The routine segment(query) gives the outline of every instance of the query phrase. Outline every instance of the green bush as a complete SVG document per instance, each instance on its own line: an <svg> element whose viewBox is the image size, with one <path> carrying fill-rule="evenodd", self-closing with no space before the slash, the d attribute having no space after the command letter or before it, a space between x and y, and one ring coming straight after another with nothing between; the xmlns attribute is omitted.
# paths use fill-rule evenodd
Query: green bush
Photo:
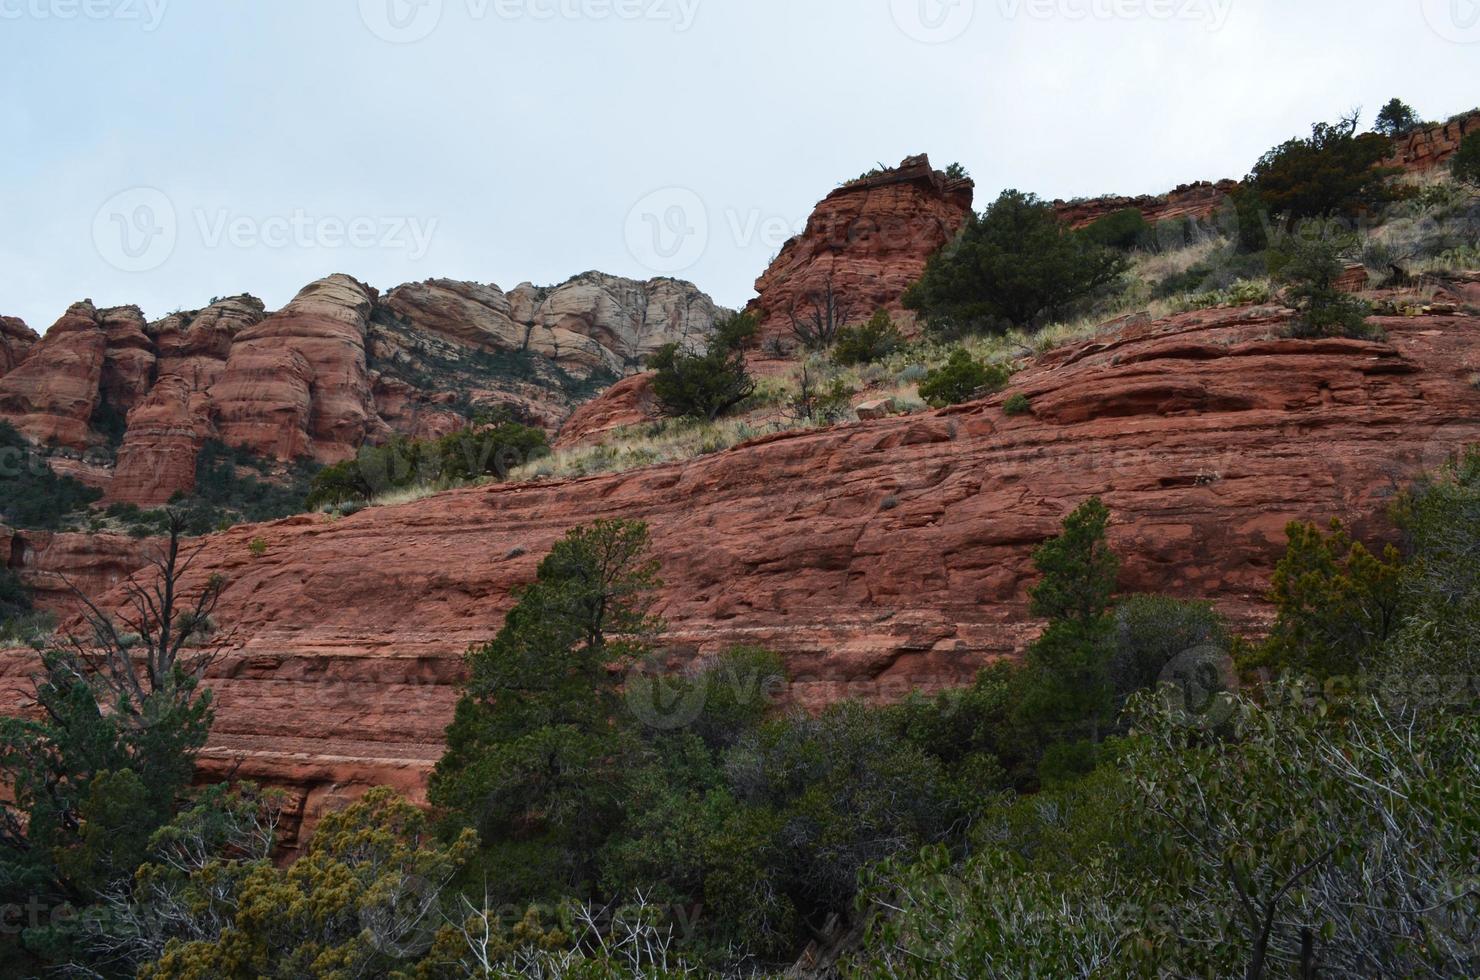
<svg viewBox="0 0 1480 980"><path fill-rule="evenodd" d="M1011 376L1007 369L997 365L985 365L978 362L964 349L956 349L944 366L929 372L919 387L920 397L936 409L966 402L1002 389L1009 381Z"/></svg>
<svg viewBox="0 0 1480 980"><path fill-rule="evenodd" d="M25 588L16 572L8 567L0 566L0 627L10 621L28 614L32 608L32 601L29 591Z"/></svg>
<svg viewBox="0 0 1480 980"><path fill-rule="evenodd" d="M1146 221L1139 209L1129 208L1102 217L1083 229L1081 233L1096 244L1121 251L1153 248L1157 242L1156 229Z"/></svg>
<svg viewBox="0 0 1480 980"><path fill-rule="evenodd" d="M448 486L489 476L502 480L514 468L548 453L548 439L544 431L499 417L475 421L473 426L433 441L416 441L398 438L382 446L362 448L356 458L324 468L314 476L305 505L310 509L368 501L379 495L416 486Z"/></svg>
<svg viewBox="0 0 1480 980"><path fill-rule="evenodd" d="M1032 405L1030 399L1022 393L1016 393L1007 399L1004 405L1004 413L1011 417L1027 415L1032 413Z"/></svg>
<svg viewBox="0 0 1480 980"><path fill-rule="evenodd" d="M1401 557L1391 545L1376 555L1351 536L1339 521L1332 521L1327 534L1313 525L1293 522L1287 529L1289 541L1286 555L1276 567L1270 597L1276 608L1276 620L1266 641L1244 658L1244 667L1296 672L1322 678L1351 675L1377 667L1385 655L1385 646L1403 622L1404 601Z"/></svg>
<svg viewBox="0 0 1480 980"><path fill-rule="evenodd" d="M1333 124L1317 123L1308 139L1293 139L1269 151L1256 164L1246 181L1272 215L1292 221L1333 216L1353 218L1363 211L1391 201L1398 195L1388 179L1399 171L1378 166L1392 153L1390 140L1377 134L1357 134L1358 117L1354 114Z"/></svg>
<svg viewBox="0 0 1480 980"><path fill-rule="evenodd" d="M979 215L972 215L957 238L929 260L923 277L905 293L904 305L923 314L932 328L943 333L1002 330L1009 326L1032 328L1045 314L1061 312L1119 280L1129 265L1125 256L1067 228L1058 218L1052 206L1032 195L1009 190Z"/></svg>
<svg viewBox="0 0 1480 980"><path fill-rule="evenodd" d="M879 310L866 324L856 327L845 327L838 332L832 355L835 362L844 366L875 363L894 353L904 345L904 338L886 310Z"/></svg>
<svg viewBox="0 0 1480 980"><path fill-rule="evenodd" d="M1452 172L1456 180L1474 186L1480 187L1480 131L1465 137L1458 152L1453 159L1451 164Z"/></svg>
<svg viewBox="0 0 1480 980"><path fill-rule="evenodd" d="M8 423L0 421L0 522L19 529L58 530L68 525L69 519L84 513L103 493L72 478L57 476L48 466L45 458L33 448L27 440Z"/></svg>
<svg viewBox="0 0 1480 980"><path fill-rule="evenodd" d="M654 372L653 390L663 411L671 417L690 417L714 421L738 407L756 392L756 384L746 365L743 348L755 335L758 325L753 317L741 313L719 325L703 354L688 351L678 344L669 344L656 351L648 361L648 368Z"/></svg>
<svg viewBox="0 0 1480 980"><path fill-rule="evenodd" d="M1287 300L1298 310L1289 335L1300 338L1344 337L1358 339L1378 339L1382 332L1367 321L1372 308L1362 299L1337 289L1337 283L1347 267L1344 258L1356 242L1350 237L1320 235L1309 237L1298 232L1284 237L1272 256L1271 267L1287 285Z"/></svg>
<svg viewBox="0 0 1480 980"><path fill-rule="evenodd" d="M1118 703L1123 704L1133 694L1156 686L1168 666L1180 655L1196 651L1215 650L1226 656L1232 656L1232 639L1221 616L1209 602L1187 601L1157 595L1134 595L1121 600L1114 609L1114 646L1109 665L1109 676Z"/></svg>

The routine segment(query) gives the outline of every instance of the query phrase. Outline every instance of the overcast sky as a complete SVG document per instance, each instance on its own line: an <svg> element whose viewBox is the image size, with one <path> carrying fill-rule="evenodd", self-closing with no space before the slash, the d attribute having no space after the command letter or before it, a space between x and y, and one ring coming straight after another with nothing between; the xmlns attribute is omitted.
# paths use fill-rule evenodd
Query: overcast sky
<svg viewBox="0 0 1480 980"><path fill-rule="evenodd" d="M341 270L381 288L432 277L551 284L591 268L639 278L674 273L734 306L751 297L753 281L822 195L876 164L927 151L938 166L960 160L977 179L979 207L1009 186L1053 197L1160 192L1185 181L1244 175L1263 149L1360 104L1371 114L1395 94L1429 117L1445 117L1480 102L1480 3L1467 0L609 0L0 0L0 310L44 331L73 300L141 305L150 318L248 290L278 308L308 281Z"/></svg>

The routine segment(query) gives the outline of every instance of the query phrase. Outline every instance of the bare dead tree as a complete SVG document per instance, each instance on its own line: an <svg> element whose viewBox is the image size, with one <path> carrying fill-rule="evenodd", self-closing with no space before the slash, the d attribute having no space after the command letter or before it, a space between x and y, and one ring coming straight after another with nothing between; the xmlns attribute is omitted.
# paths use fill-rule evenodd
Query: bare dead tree
<svg viewBox="0 0 1480 980"><path fill-rule="evenodd" d="M848 303L835 288L832 276L828 275L820 287L807 293L794 302L789 312L794 336L806 349L821 350L831 347L840 332L854 316L853 304Z"/></svg>
<svg viewBox="0 0 1480 980"><path fill-rule="evenodd" d="M83 629L61 635L60 648L68 664L122 712L138 714L152 694L174 691L183 677L198 682L231 644L231 635L209 635L214 628L211 618L224 587L224 579L215 574L193 592L181 585L204 547L203 543L187 549L183 542L187 522L180 512L168 510L166 542L144 553L145 568L153 571L152 581L139 574L123 586L124 608L113 618L69 579L60 577L84 608Z"/></svg>

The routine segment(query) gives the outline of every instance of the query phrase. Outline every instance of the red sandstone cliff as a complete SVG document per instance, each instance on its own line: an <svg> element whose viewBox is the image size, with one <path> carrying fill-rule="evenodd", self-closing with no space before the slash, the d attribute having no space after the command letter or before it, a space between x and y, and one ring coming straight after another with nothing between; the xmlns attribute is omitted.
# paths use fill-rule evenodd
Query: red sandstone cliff
<svg viewBox="0 0 1480 980"><path fill-rule="evenodd" d="M217 439L284 462L305 457L328 463L350 457L361 445L397 434L429 439L462 428L472 405L504 405L529 423L555 430L583 398L636 366L661 343L707 334L722 311L693 285L666 278L640 282L588 272L554 288L522 285L506 295L495 286L437 280L399 287L385 296L345 275L332 276L309 285L284 309L271 314L251 295L218 300L205 310L178 313L149 324L137 306L98 310L90 302L76 303L42 340L14 318L0 318L0 416L37 444L56 443L74 456L91 449L88 465L57 455L53 467L106 489L108 500L152 506L194 488L196 457L207 439ZM114 467L98 461L110 454L101 422L110 418L127 423Z"/></svg>
<svg viewBox="0 0 1480 980"><path fill-rule="evenodd" d="M1480 108L1454 117L1445 123L1419 129L1397 140L1393 157L1387 162L1388 166L1400 167L1410 172L1427 172L1447 164L1458 151L1464 138L1480 131Z"/></svg>
<svg viewBox="0 0 1480 980"><path fill-rule="evenodd" d="M338 520L304 517L213 536L194 575L223 574L229 583L217 616L237 631L240 645L211 678L220 710L206 769L296 786L308 819L343 796L383 782L418 794L440 748L466 646L493 635L517 585L529 581L549 546L572 525L607 516L649 521L667 585L660 607L677 662L739 643L766 644L782 652L798 681L790 696L807 705L847 696L886 697L963 682L983 663L1018 652L1035 631L1025 606L1033 548L1084 498L1100 493L1116 516L1111 541L1126 560L1122 588L1213 598L1239 623L1257 625L1288 520L1344 517L1363 535L1385 534L1384 508L1395 488L1466 441L1480 440L1479 317L1380 318L1390 342L1276 340L1289 312L1267 307L1200 312L1125 326L1114 336L1052 353L1017 376L1009 393L943 412L778 436L688 462L575 481L469 489ZM1008 418L1000 403L1015 391L1031 396L1034 415ZM2 671L18 677L27 661L14 654Z"/></svg>
<svg viewBox="0 0 1480 980"><path fill-rule="evenodd" d="M922 275L927 259L956 235L972 209L974 185L970 178L953 179L931 167L928 156L909 157L895 168L848 183L828 195L813 211L802 234L790 240L756 284L758 296L748 307L761 321L761 342L792 344L792 312L802 315L817 295L830 287L847 302L850 322L867 320L878 308L901 313L900 296ZM914 323L908 315L900 316L906 330Z"/></svg>
<svg viewBox="0 0 1480 980"><path fill-rule="evenodd" d="M17 318L0 316L0 378L10 372L22 362L39 338L23 321Z"/></svg>

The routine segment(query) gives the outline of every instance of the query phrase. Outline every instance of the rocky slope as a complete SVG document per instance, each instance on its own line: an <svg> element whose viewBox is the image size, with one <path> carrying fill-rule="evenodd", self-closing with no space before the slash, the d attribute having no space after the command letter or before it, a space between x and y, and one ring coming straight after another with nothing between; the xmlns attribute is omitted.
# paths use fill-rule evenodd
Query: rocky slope
<svg viewBox="0 0 1480 980"><path fill-rule="evenodd" d="M899 314L904 329L912 328L913 318L902 312L899 301L904 291L919 278L929 257L954 237L964 223L973 205L974 183L968 178L954 179L932 168L928 156L908 157L900 166L843 185L817 205L802 234L788 241L756 284L757 297L747 309L761 320L761 347L793 344L792 315L805 316L820 302L829 287L843 300L851 322L862 322L883 307Z"/></svg>
<svg viewBox="0 0 1480 980"><path fill-rule="evenodd" d="M1410 172L1428 172L1447 164L1458 151L1465 137L1480 131L1480 108L1454 117L1444 123L1422 128L1397 141L1393 157L1388 161L1388 165L1402 168Z"/></svg>
<svg viewBox="0 0 1480 980"><path fill-rule="evenodd" d="M1187 219L1206 221L1216 216L1223 207L1227 194L1237 186L1237 180L1221 180L1216 182L1198 182L1180 186L1167 194L1130 197L1110 195L1072 201L1053 201L1059 216L1073 227L1082 228L1105 216L1125 209L1137 209L1151 225L1168 220ZM1480 109L1456 116L1444 123L1423 127L1393 141L1393 155L1382 164L1416 174L1425 174L1447 164L1458 151L1464 137L1480 130Z"/></svg>
<svg viewBox="0 0 1480 980"><path fill-rule="evenodd" d="M1074 228L1082 228L1110 214L1129 209L1138 210L1149 224L1182 219L1205 221L1217 214L1229 193L1237 187L1237 181L1222 180L1217 182L1198 182L1180 186L1167 194L1132 197L1110 196L1074 201L1054 201L1053 205L1060 218Z"/></svg>
<svg viewBox="0 0 1480 980"><path fill-rule="evenodd" d="M402 286L385 294L341 274L310 284L281 311L270 313L251 295L219 300L204 310L176 313L151 324L135 306L99 310L89 302L76 303L40 340L19 320L0 318L0 415L37 444L52 444L97 458L83 476L106 489L109 500L153 506L194 487L196 456L206 440L214 438L276 460L339 461L396 433L423 439L457 430L478 408L504 406L529 423L556 429L580 402L627 373L663 342L707 335L722 310L690 284L668 279L640 282L589 272L554 288L521 285L506 295L497 286L439 280ZM57 467L77 469L77 461L58 456ZM96 464L116 457L116 467Z"/></svg>
<svg viewBox="0 0 1480 980"><path fill-rule="evenodd" d="M1480 440L1480 392L1470 381L1480 368L1480 316L1382 318L1389 342L1278 340L1289 312L1265 306L1127 322L1116 334L1045 356L1017 376L1010 392L953 410L774 437L690 462L582 480L470 489L338 520L307 516L212 537L193 576L223 574L229 583L217 618L235 630L238 646L210 681L221 699L207 769L294 786L308 821L337 800L382 782L420 794L454 704L464 648L493 635L517 585L529 581L548 547L571 526L606 516L649 521L667 585L660 606L674 665L740 643L767 644L783 653L797 680L787 696L805 705L849 697L886 698L967 681L982 664L1019 653L1036 629L1025 613L1032 552L1084 498L1100 493L1115 514L1112 542L1126 560L1122 588L1212 598L1241 625L1256 629L1268 613L1262 599L1289 520L1345 517L1364 535L1386 534L1385 505L1405 481L1466 441ZM1001 401L1015 391L1032 397L1034 415L1008 418ZM24 674L26 658L12 654L4 673Z"/></svg>

